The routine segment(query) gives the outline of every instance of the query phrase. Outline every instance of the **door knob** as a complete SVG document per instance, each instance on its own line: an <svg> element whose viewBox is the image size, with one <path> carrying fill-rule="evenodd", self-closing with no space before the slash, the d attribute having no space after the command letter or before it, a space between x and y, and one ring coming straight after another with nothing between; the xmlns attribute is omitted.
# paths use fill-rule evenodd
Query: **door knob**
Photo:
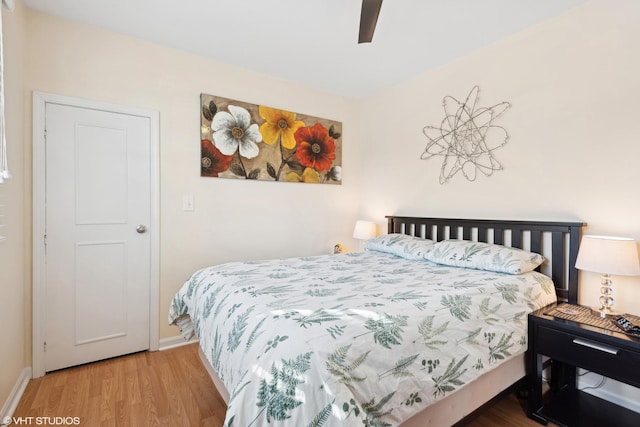
<svg viewBox="0 0 640 427"><path fill-rule="evenodd" d="M136 227L136 231L141 234L146 232L146 226L141 224Z"/></svg>

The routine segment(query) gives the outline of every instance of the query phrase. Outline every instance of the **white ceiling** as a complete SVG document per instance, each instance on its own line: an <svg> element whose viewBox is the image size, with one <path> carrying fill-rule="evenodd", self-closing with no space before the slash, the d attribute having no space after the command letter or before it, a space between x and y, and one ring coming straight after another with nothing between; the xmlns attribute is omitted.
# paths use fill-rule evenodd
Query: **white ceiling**
<svg viewBox="0 0 640 427"><path fill-rule="evenodd" d="M385 0L383 4L372 44L357 45L361 0L23 0L26 6L43 12L191 52L224 62L354 98L363 98L446 63L469 52L515 33L587 1L583 0Z"/></svg>

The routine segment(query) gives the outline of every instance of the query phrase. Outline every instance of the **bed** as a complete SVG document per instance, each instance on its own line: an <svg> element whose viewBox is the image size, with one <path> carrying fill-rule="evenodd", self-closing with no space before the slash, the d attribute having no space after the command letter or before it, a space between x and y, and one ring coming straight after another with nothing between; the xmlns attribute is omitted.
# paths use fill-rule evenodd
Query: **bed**
<svg viewBox="0 0 640 427"><path fill-rule="evenodd" d="M198 337L202 358L228 408L224 426L397 426L452 425L524 377L524 353L527 347L527 313L560 300L577 303L578 276L574 265L584 223L424 218L388 216L388 234L368 241L364 252L337 255L230 263L206 268L194 273L172 300L168 322L178 325L185 338Z"/></svg>

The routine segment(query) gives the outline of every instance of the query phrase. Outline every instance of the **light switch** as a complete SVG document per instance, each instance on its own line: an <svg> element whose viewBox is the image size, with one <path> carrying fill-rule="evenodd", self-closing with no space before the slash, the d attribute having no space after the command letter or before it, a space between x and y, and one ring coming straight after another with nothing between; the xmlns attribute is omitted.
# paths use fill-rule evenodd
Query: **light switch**
<svg viewBox="0 0 640 427"><path fill-rule="evenodd" d="M194 196L192 195L184 195L183 198L183 211L188 212L194 211Z"/></svg>

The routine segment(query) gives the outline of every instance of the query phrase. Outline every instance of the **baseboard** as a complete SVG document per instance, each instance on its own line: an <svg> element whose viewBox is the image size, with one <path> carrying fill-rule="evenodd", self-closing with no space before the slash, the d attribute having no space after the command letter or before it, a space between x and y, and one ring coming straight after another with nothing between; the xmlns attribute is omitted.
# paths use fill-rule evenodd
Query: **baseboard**
<svg viewBox="0 0 640 427"><path fill-rule="evenodd" d="M181 335L172 337L160 339L159 344L159 350L162 351L182 346L198 342L198 339L193 339L186 342Z"/></svg>
<svg viewBox="0 0 640 427"><path fill-rule="evenodd" d="M16 409L21 398L32 376L32 372L31 367L25 367L22 371L8 397L4 404L0 410L0 423L7 417L11 417Z"/></svg>
<svg viewBox="0 0 640 427"><path fill-rule="evenodd" d="M594 389L587 389L583 391L605 400L609 401L633 411L640 413L640 404L636 401L632 400L628 398L616 391L607 390L606 388L598 388ZM637 389L635 392L637 393Z"/></svg>
<svg viewBox="0 0 640 427"><path fill-rule="evenodd" d="M633 411L640 413L640 390L632 386L607 378L605 384L600 384L602 380L602 376L591 372L591 375L584 375L579 378L577 386L585 392L605 400L609 401ZM581 370L578 371L583 374L587 371Z"/></svg>

